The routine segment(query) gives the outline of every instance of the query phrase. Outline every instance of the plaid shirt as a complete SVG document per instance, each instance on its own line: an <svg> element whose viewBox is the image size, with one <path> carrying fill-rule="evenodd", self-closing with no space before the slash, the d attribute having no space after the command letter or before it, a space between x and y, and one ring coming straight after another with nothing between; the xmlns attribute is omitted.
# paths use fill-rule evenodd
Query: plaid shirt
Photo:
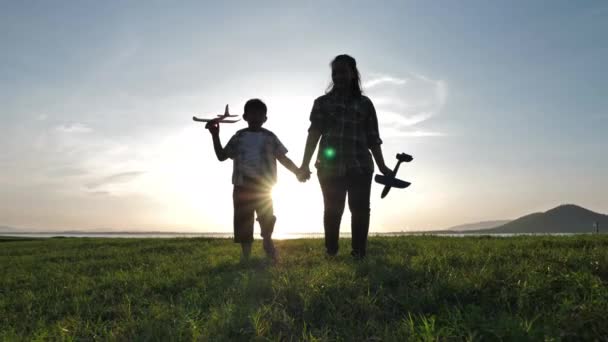
<svg viewBox="0 0 608 342"><path fill-rule="evenodd" d="M232 183L237 186L245 186L260 182L268 186L272 186L276 183L277 175L277 167L276 162L277 158L286 154L287 150L274 133L266 129L262 128L258 131L252 131L248 128L237 131L231 138L224 148L225 152L229 158L233 159L233 166ZM247 171L251 172L252 165L243 165L248 159L246 153L255 153L259 155L261 160L260 165L257 165L258 170L255 170L255 175L248 175ZM254 134L256 139L262 139L259 150L252 150L246 146L247 142L246 134Z"/></svg>
<svg viewBox="0 0 608 342"><path fill-rule="evenodd" d="M310 117L311 124L309 130L316 130L321 132L320 146L315 165L318 169L319 175L344 176L347 170L355 170L359 172L374 172L374 165L369 148L383 143L379 135L378 122L374 106L370 99L366 96L346 98L330 93L317 98L314 102Z"/></svg>

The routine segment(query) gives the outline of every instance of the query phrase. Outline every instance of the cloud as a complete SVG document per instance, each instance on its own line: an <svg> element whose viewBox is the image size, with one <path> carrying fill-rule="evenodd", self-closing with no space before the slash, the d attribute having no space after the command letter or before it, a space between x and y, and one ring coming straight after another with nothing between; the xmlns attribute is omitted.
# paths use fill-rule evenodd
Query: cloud
<svg viewBox="0 0 608 342"><path fill-rule="evenodd" d="M406 79L399 78L385 75L374 75L376 76L372 76L372 79L368 80L363 83L363 87L367 89L369 89L375 87L379 85L386 84L402 85L406 84L408 80Z"/></svg>
<svg viewBox="0 0 608 342"><path fill-rule="evenodd" d="M146 172L140 171L131 171L129 172L125 172L114 174L92 182L86 184L86 187L90 189L95 189L107 185L118 183L126 183L131 181L145 173Z"/></svg>
<svg viewBox="0 0 608 342"><path fill-rule="evenodd" d="M442 136L446 134L417 127L439 114L447 100L448 91L446 82L442 80L436 80L423 75L410 73L404 77L382 74L374 74L372 78L364 83L364 89L376 106L376 110L382 128L383 136L388 137L395 137L414 136L421 137Z"/></svg>
<svg viewBox="0 0 608 342"><path fill-rule="evenodd" d="M56 129L57 131L67 133L88 133L92 131L93 130L89 127L83 124L79 123L71 123L73 124L63 125L57 126Z"/></svg>

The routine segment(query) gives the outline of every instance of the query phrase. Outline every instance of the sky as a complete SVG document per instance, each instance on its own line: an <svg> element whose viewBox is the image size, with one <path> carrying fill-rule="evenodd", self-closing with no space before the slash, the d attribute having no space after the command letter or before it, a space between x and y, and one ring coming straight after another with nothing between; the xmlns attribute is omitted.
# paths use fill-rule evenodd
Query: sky
<svg viewBox="0 0 608 342"><path fill-rule="evenodd" d="M3 1L0 10L0 225L29 230L76 230L232 232L232 161L217 162L208 132L190 117L216 115L229 103L233 114L241 114L246 100L259 97L269 106L266 127L276 133L297 165L301 163L313 100L325 92L331 78L329 64L335 55L346 53L356 58L365 92L376 106L386 163L393 168L397 152L413 154L415 160L401 167L397 177L413 183L407 190L394 190L384 199L380 199L381 185L372 185L370 232L427 230L486 220L511 219L571 202L601 213L608 213L608 157L608 66L608 1L516 1L257 1L179 1ZM322 198L316 177L302 185L283 167L273 193L278 232L322 232ZM220 134L223 144L246 123L222 124ZM349 230L350 217L346 209L342 229Z"/></svg>

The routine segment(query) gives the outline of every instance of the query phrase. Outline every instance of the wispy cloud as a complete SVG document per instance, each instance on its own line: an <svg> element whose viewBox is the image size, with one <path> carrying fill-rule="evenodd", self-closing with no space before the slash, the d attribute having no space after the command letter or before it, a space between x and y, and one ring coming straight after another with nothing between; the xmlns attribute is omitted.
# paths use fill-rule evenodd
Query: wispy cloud
<svg viewBox="0 0 608 342"><path fill-rule="evenodd" d="M375 74L371 79L364 82L363 85L364 88L369 89L375 87L379 85L384 84L402 85L406 84L408 80L404 78L399 78L387 75L385 75Z"/></svg>
<svg viewBox="0 0 608 342"><path fill-rule="evenodd" d="M443 136L445 133L419 128L420 125L439 114L446 102L448 90L446 82L442 80L436 80L424 75L409 73L405 77L383 74L374 74L372 78L364 83L364 89L370 96L375 104L384 137L402 137L407 136L426 137Z"/></svg>
<svg viewBox="0 0 608 342"><path fill-rule="evenodd" d="M146 172L139 171L131 171L129 172L124 172L111 175L103 178L99 180L88 183L86 187L90 189L95 189L105 185L113 184L118 183L124 183L129 182L140 176Z"/></svg>
<svg viewBox="0 0 608 342"><path fill-rule="evenodd" d="M92 132L92 128L89 127L81 123L74 123L70 124L66 124L55 127L57 131L67 133L87 133Z"/></svg>

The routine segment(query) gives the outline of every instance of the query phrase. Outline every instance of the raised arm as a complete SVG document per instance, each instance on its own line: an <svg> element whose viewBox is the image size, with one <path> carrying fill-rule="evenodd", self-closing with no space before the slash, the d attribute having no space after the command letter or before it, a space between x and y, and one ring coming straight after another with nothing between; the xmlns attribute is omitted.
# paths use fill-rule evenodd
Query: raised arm
<svg viewBox="0 0 608 342"><path fill-rule="evenodd" d="M206 124L205 128L207 128L211 134L215 153L218 160L221 161L228 159L228 155L225 150L222 146L219 135L219 123L211 121Z"/></svg>

